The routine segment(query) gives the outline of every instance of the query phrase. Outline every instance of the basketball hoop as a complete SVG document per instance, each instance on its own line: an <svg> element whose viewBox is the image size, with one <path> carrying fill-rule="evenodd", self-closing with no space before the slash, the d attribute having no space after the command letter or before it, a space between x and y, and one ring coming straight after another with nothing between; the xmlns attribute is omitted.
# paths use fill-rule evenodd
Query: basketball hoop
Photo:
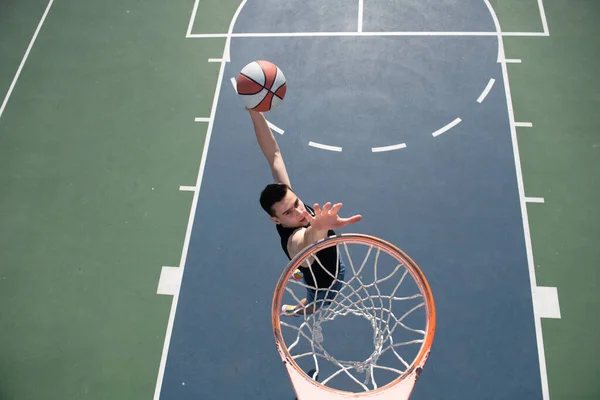
<svg viewBox="0 0 600 400"><path fill-rule="evenodd" d="M397 247L379 238L361 234L343 234L321 240L306 248L290 261L281 276L275 289L272 305L272 323L277 348L299 400L384 399L408 400L429 355L434 336L436 320L434 300L426 278L413 260ZM365 359L352 360L334 354L329 347L338 343L342 335L326 336L328 326L349 316L360 317L370 323L374 333L359 342L360 346L341 347L351 354L357 347L368 348L363 344L372 342L373 348ZM298 268L312 263L311 274L316 267L325 269L318 257L319 252L334 246L339 258L334 270L340 272L340 259L344 263L346 271L343 279L328 272L334 281L329 288L318 289L291 277ZM328 295L337 282L337 289L326 305L309 314L304 312L297 317L281 316L283 296L298 303L307 290L326 291ZM300 366L299 362L310 363L311 375ZM317 379L320 373L324 374L320 383Z"/></svg>

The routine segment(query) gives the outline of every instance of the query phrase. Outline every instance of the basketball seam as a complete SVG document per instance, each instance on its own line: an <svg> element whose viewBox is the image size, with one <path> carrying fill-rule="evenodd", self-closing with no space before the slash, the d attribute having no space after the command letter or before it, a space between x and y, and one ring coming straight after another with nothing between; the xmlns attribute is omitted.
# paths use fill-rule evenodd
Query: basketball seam
<svg viewBox="0 0 600 400"><path fill-rule="evenodd" d="M280 73L280 71L278 67L276 67L276 71L274 79L270 91L275 95L281 99L284 100L279 96L277 96L276 91L286 84L285 78L282 84L276 88L274 88L275 82L277 82L277 78Z"/></svg>
<svg viewBox="0 0 600 400"><path fill-rule="evenodd" d="M261 64L260 66L260 63L258 63L260 71L263 73L264 81L266 85L267 81L267 77L265 72ZM263 83L262 87L268 90L264 84Z"/></svg>
<svg viewBox="0 0 600 400"><path fill-rule="evenodd" d="M243 73L241 73L239 74L247 78L262 88L258 91L259 92L248 94L251 95L260 93L263 89L266 89L266 87L255 80L253 79L249 76Z"/></svg>
<svg viewBox="0 0 600 400"><path fill-rule="evenodd" d="M276 66L275 68L275 74L269 88L266 90L268 90L274 93L272 90L273 86L275 83L276 82L279 70ZM265 83L266 85L267 81L265 78ZM264 71L263 72L264 74Z"/></svg>
<svg viewBox="0 0 600 400"><path fill-rule="evenodd" d="M247 75L243 73L239 74L247 78L261 87L259 91L255 93L250 93L246 95L251 95L260 93L263 89L265 89L277 96L279 98L283 100L284 99L275 93L275 92L285 85L286 83L285 81L279 86L275 89L275 91L271 89L267 89L267 87L261 84ZM263 71L263 76L265 76L265 80L266 82L266 77L264 72L261 68L262 73Z"/></svg>
<svg viewBox="0 0 600 400"><path fill-rule="evenodd" d="M281 86L280 85L274 93L273 91L274 96L278 97L279 99L283 100L283 97L279 96L276 92L278 90L283 87L286 83L284 82Z"/></svg>

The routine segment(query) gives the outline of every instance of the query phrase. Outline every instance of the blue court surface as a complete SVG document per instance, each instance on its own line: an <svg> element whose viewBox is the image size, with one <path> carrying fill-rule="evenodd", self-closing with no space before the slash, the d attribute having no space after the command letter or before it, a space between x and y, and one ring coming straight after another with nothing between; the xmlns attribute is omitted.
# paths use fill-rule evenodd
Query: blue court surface
<svg viewBox="0 0 600 400"><path fill-rule="evenodd" d="M339 233L356 232L377 236L393 243L410 255L424 272L432 288L437 308L437 330L431 354L411 399L542 399L542 385L523 223L503 66L498 60L500 42L496 34L424 35L354 35L342 33L426 31L496 32L495 22L485 0L396 2L379 0L364 2L362 26L357 27L358 3L310 1L292 4L278 0L247 1L235 22L233 33L335 32L331 35L239 35L231 38L230 61L224 65L181 287L160 392L160 399L294 399L293 389L275 347L270 318L273 289L288 260L281 249L275 226L259 206L258 197L264 186L272 181L270 171L256 142L250 118L230 81L247 63L261 58L277 64L288 78L288 93L283 103L265 117L285 133L275 133L295 191L305 203L344 202L343 216L362 214L363 220Z"/></svg>

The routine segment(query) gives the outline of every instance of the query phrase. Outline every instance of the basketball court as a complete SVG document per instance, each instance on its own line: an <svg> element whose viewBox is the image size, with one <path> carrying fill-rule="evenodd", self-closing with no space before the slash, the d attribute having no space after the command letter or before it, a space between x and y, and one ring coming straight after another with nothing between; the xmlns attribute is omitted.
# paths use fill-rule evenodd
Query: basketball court
<svg viewBox="0 0 600 400"><path fill-rule="evenodd" d="M597 168L597 139L592 135L565 139L551 129L573 132L597 113L591 100L564 114L526 92L529 76L517 69L537 62L549 70L570 60L554 53L559 45L567 49L578 24L594 12L575 5L568 24L560 19L570 8L556 1L432 0L281 1L275 0L188 1L184 4L115 3L111 5L30 0L12 17L16 5L8 5L0 32L12 31L16 38L0 40L7 61L0 69L5 94L0 110L0 171L6 171L2 211L5 265L0 275L0 291L13 312L2 315L6 343L0 366L0 397L37 399L42 391L50 398L259 399L294 399L295 392L274 341L271 307L275 288L287 264L275 226L259 206L260 191L274 179L255 139L250 117L236 91L236 76L250 61L267 60L279 66L287 80L287 95L279 107L264 114L281 149L294 192L308 205L343 202L341 216L362 215L362 221L336 232L369 235L399 246L423 271L435 300L436 328L430 354L410 399L556 399L594 396L597 370L593 305L597 305L597 227L597 185L590 184ZM323 327L324 342L340 360L368 358L374 330L364 319L350 315L340 324ZM552 75L541 68L534 73L537 94L553 79L566 86L542 92L554 100L566 96L578 73ZM338 390L357 390L352 381L341 380ZM595 87L591 77L578 88ZM590 350L581 350L577 340L590 344ZM595 32L580 32L593 43ZM557 40L554 26L562 27Z"/></svg>
<svg viewBox="0 0 600 400"><path fill-rule="evenodd" d="M164 356L164 375L160 377L157 391L163 399L230 398L292 398L292 387L274 351L269 312L273 288L287 261L280 248L274 225L257 209L259 192L270 179L270 171L255 142L251 122L236 91L233 79L246 64L259 58L278 64L288 80L288 95L281 106L265 115L274 128L295 192L307 203L344 202L344 215L362 214L364 221L343 231L366 233L399 245L417 262L431 284L437 306L438 326L431 356L412 398L542 398L546 386L539 316L535 314L532 291L536 283L528 257L527 215L515 141L515 122L510 101L502 34L490 2L474 0L440 8L433 1L391 5L382 1L353 4L309 2L293 6L276 1L241 2L232 21L223 54L212 114L205 116L209 132L195 198L196 205L180 291L175 295L171 333ZM337 341L352 335L352 331L332 333ZM353 350L360 341L349 340L347 346ZM188 36L200 40L205 36L191 32Z"/></svg>

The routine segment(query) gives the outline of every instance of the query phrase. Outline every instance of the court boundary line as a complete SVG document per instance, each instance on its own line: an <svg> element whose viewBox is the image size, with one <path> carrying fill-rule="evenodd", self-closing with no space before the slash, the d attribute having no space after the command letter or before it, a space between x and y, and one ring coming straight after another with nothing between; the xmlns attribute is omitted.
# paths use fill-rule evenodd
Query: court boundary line
<svg viewBox="0 0 600 400"><path fill-rule="evenodd" d="M543 31L548 37L549 35L549 29L546 16L545 9L543 2L543 0L538 0L538 7L540 14L541 21L542 23Z"/></svg>
<svg viewBox="0 0 600 400"><path fill-rule="evenodd" d="M187 34L185 38L266 38L289 37L345 37L368 36L380 37L403 36L447 36L451 37L456 36L476 37L480 36L497 37L498 32L472 31L404 31L374 32L356 32L352 31L340 32L332 31L330 32L293 32L271 33L266 32L246 33L200 33L196 34L192 33ZM523 37L543 37L550 35L545 32L500 32L500 36Z"/></svg>
<svg viewBox="0 0 600 400"><path fill-rule="evenodd" d="M550 400L549 387L541 320L535 297L537 286L534 260L527 206L527 199L525 195L524 182L521 164L513 105L504 46L504 42L500 23L497 15L489 0L484 1L490 12L498 33L497 32L499 59L498 61L501 66L506 100L515 167L522 221L528 268L530 281L531 301L531 305L533 313L540 372L540 381L543 400Z"/></svg>
<svg viewBox="0 0 600 400"><path fill-rule="evenodd" d="M50 0L39 22L32 38L29 44L13 79L1 106L0 107L0 118L1 118L19 78L25 63L37 38L38 35L45 20L54 1L55 0Z"/></svg>

